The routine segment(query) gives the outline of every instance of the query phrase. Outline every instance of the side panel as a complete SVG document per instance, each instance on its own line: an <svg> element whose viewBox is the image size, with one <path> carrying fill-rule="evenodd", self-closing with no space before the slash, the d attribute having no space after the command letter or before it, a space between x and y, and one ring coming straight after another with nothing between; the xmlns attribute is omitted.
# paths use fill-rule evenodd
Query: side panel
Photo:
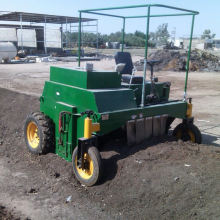
<svg viewBox="0 0 220 220"><path fill-rule="evenodd" d="M77 130L76 118L72 115L75 114L77 110L75 106L68 105L64 103L60 102L56 102L56 113L55 126L56 124L55 133L55 153L66 160L71 161L73 149L77 146L75 145L77 138L76 136ZM59 113L63 111L66 111L72 113L70 114L64 114L62 117L62 132L59 132Z"/></svg>
<svg viewBox="0 0 220 220"><path fill-rule="evenodd" d="M71 161L72 152L77 145L77 139L83 137L84 129L84 119L86 116L81 117L80 113L88 109L91 109L97 112L97 107L95 101L94 95L92 92L77 88L69 86L65 86L61 84L52 82L45 82L43 94L40 99L40 111L49 116L53 121L55 125L55 132L56 142L55 151L58 155L67 160ZM63 118L64 131L62 134L63 145L59 145L59 140L60 136L59 129L59 112L64 111L72 112L72 116L65 115Z"/></svg>
<svg viewBox="0 0 220 220"><path fill-rule="evenodd" d="M138 119L142 117L148 117L160 115L164 114L168 114L170 117L179 118L186 118L186 116L187 102L176 102L172 103L169 103L161 105L156 105L148 106L144 108L140 108L125 110L120 111L108 112L104 113L106 116L108 113L108 119L106 120L102 120L102 116L100 114L98 118L98 122L100 123L100 132L97 133L100 134L105 134L110 132L126 124L127 121L132 119L132 116L137 117L134 119Z"/></svg>
<svg viewBox="0 0 220 220"><path fill-rule="evenodd" d="M121 87L121 74L116 73L118 72L113 72L100 70L101 72L96 71L90 72L87 73L87 89L95 89L112 88L117 88Z"/></svg>
<svg viewBox="0 0 220 220"><path fill-rule="evenodd" d="M87 72L83 71L75 70L70 68L66 68L56 67L51 66L50 69L50 81L53 82L62 83L62 84L74 86L86 89L87 87Z"/></svg>
<svg viewBox="0 0 220 220"><path fill-rule="evenodd" d="M40 109L40 110L46 114L50 117L53 118L55 106L56 101L57 102L62 102L77 107L77 113L79 113L88 109L92 109L95 112L97 112L97 108L95 100L94 95L92 92L82 89L70 86L64 85L58 83L50 82L46 81L45 84L41 100Z"/></svg>
<svg viewBox="0 0 220 220"><path fill-rule="evenodd" d="M132 90L128 89L123 89L125 90L117 90L107 91L105 90L97 92L94 91L94 95L95 97L96 103L98 110L99 113L113 111L130 109L135 108L137 108L136 101L135 103L134 97L134 93Z"/></svg>
<svg viewBox="0 0 220 220"><path fill-rule="evenodd" d="M66 85L73 86L84 89L94 89L113 88L117 88L121 86L121 74L118 74L117 72L101 70L99 71L94 69L91 73L86 71L82 68L77 68L65 67L67 68L55 67L51 66L50 71L50 81L53 82L61 83Z"/></svg>

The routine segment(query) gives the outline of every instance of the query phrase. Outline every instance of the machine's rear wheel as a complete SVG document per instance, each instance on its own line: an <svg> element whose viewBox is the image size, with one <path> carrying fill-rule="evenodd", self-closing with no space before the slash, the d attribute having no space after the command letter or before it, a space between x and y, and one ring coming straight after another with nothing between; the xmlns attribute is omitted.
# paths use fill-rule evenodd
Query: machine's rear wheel
<svg viewBox="0 0 220 220"><path fill-rule="evenodd" d="M24 123L24 136L26 145L30 152L34 154L46 153L50 150L53 145L54 141L54 134L52 124L49 118L44 115L43 113L39 112L35 112L29 114Z"/></svg>
<svg viewBox="0 0 220 220"><path fill-rule="evenodd" d="M195 143L201 144L202 140L202 136L200 131L194 124L190 123L187 124L186 130L184 133L185 127L186 126L182 123L178 125L177 126L173 132L173 136L177 136L176 137L183 140L184 141L191 141Z"/></svg>
<svg viewBox="0 0 220 220"><path fill-rule="evenodd" d="M78 147L76 147L73 153L72 157L73 169L75 174L77 178L82 184L86 186L90 186L94 185L100 180L102 176L103 170L102 160L99 152L96 147L92 146L88 146L86 150L87 153L84 154L82 158L83 159L86 167L85 169L79 168L78 169L77 162Z"/></svg>

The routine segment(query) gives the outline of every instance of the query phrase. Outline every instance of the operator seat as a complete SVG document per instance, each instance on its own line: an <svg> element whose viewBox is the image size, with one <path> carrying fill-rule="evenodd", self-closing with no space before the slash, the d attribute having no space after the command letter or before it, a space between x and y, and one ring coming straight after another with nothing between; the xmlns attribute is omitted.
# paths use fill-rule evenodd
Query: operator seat
<svg viewBox="0 0 220 220"><path fill-rule="evenodd" d="M114 55L116 64L123 63L125 63L126 64L124 68L121 72L122 76L122 82L126 83L130 83L133 68L133 64L132 60L131 55L129 52L118 52ZM142 84L143 82L143 77L141 76L135 76L135 74L132 78L131 84Z"/></svg>

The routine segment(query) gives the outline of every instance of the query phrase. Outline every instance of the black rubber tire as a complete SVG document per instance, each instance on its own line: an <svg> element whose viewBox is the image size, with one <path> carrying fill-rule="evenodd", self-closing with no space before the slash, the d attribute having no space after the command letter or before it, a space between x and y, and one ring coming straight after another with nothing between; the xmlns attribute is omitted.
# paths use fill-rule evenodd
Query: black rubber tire
<svg viewBox="0 0 220 220"><path fill-rule="evenodd" d="M93 172L90 178L86 179L82 177L78 171L79 168L78 168L76 163L78 151L78 147L76 147L72 155L72 158L73 170L77 179L84 185L87 186L92 186L99 182L102 177L103 173L103 169L102 159L98 150L96 147L90 145L89 147L88 145L86 150L91 159L93 163Z"/></svg>
<svg viewBox="0 0 220 220"><path fill-rule="evenodd" d="M34 154L44 154L48 152L53 148L55 139L54 136L54 127L51 119L50 119L42 113L40 112L33 112L29 114L24 122L24 137L26 145L29 151ZM30 129L28 127L30 123L35 124L37 128L37 134L39 142L37 146L35 147L31 146L32 143L30 141L28 137L28 133Z"/></svg>
<svg viewBox="0 0 220 220"><path fill-rule="evenodd" d="M200 131L194 124L190 123L188 123L187 126L187 130L189 130L193 133L195 137L195 141L192 141L199 144L203 143L202 142L202 136ZM173 136L177 136L177 133L183 129L185 125L182 123L178 125L177 125L175 129L173 131Z"/></svg>

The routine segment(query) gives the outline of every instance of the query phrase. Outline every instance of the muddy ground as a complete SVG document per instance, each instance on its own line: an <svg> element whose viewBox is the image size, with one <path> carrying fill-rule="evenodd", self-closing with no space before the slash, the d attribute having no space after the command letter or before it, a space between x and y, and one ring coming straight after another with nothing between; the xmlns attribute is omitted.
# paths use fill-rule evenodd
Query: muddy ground
<svg viewBox="0 0 220 220"><path fill-rule="evenodd" d="M206 144L198 145L188 142L184 143L170 136L165 135L159 138L147 141L128 149L125 139L112 140L100 149L105 168L104 176L100 183L93 187L83 187L76 179L73 173L71 163L64 160L52 153L39 156L31 155L26 149L23 138L23 122L29 112L39 110L38 93L41 93L45 78L48 79L48 64L43 64L46 69L40 69L38 64L30 67L38 72L28 74L28 66L22 69L20 65L11 64L1 67L0 76L1 80L0 87L6 87L7 89L0 88L0 206L5 208L0 209L0 218L4 219L5 212L9 219L114 219L220 219L220 180L219 173L220 159L219 136L219 77L212 74L208 75L196 73L192 74L189 89L194 98L194 109L196 118L195 122L202 132ZM171 78L176 82L172 84L173 97L182 94L179 90L184 85L178 81L184 78L183 74L176 75L169 71L166 76ZM162 71L157 74L162 79L165 75ZM197 121L197 119L205 120L210 122ZM34 95L23 94L16 92L29 93ZM71 196L70 203L66 200Z"/></svg>

